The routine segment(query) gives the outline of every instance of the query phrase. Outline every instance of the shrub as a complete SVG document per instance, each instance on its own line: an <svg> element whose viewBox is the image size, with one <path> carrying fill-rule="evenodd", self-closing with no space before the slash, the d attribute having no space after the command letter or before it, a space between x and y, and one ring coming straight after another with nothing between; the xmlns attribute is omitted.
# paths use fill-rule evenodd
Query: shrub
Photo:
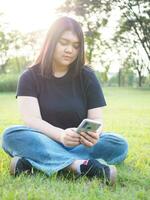
<svg viewBox="0 0 150 200"><path fill-rule="evenodd" d="M17 85L19 74L1 74L0 77L0 92L8 92L12 91L12 92L16 91Z"/></svg>

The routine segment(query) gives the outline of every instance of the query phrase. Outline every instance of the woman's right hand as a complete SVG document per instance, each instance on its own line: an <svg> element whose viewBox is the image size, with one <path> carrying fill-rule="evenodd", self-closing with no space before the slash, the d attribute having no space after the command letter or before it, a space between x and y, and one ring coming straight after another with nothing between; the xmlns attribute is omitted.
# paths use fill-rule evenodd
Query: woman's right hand
<svg viewBox="0 0 150 200"><path fill-rule="evenodd" d="M68 128L63 131L65 132L62 132L60 138L60 142L65 146L71 146L69 147L73 146L76 146L80 144L80 135L78 133L77 134L75 130L72 130L75 128Z"/></svg>

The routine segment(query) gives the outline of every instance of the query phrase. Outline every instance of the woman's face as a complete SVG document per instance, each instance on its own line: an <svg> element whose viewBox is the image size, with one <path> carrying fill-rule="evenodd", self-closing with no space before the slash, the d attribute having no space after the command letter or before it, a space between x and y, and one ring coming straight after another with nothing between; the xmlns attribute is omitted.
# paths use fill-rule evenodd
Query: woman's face
<svg viewBox="0 0 150 200"><path fill-rule="evenodd" d="M65 31L61 36L56 45L55 52L54 50L53 62L54 66L59 67L66 67L70 65L77 57L79 52L80 47L80 43L79 39L75 33L71 31Z"/></svg>

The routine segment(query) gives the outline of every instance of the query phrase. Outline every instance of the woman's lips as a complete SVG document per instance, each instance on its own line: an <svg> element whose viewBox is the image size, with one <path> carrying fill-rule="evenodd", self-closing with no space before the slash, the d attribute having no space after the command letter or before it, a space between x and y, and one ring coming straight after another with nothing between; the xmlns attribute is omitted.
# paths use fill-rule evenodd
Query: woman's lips
<svg viewBox="0 0 150 200"><path fill-rule="evenodd" d="M72 59L72 57L68 56L63 56L64 58L68 60Z"/></svg>

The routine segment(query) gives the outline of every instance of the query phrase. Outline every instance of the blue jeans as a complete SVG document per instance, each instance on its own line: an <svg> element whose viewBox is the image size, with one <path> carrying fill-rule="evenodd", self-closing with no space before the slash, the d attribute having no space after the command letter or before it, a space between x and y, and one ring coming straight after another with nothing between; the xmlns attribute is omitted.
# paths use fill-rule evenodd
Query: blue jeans
<svg viewBox="0 0 150 200"><path fill-rule="evenodd" d="M128 151L128 145L125 139L119 135L112 133L102 133L98 142L92 147L86 147L82 144L75 147L67 147L60 143L53 140L36 130L25 126L19 125L15 125L17 126L12 126L8 128L4 131L3 137L2 146L6 153L13 157L16 156L22 157L29 161L33 167L37 169L42 171L47 174L50 175L68 166L73 162L78 159L101 159L105 160L109 164L115 164L119 163L125 159Z"/></svg>

